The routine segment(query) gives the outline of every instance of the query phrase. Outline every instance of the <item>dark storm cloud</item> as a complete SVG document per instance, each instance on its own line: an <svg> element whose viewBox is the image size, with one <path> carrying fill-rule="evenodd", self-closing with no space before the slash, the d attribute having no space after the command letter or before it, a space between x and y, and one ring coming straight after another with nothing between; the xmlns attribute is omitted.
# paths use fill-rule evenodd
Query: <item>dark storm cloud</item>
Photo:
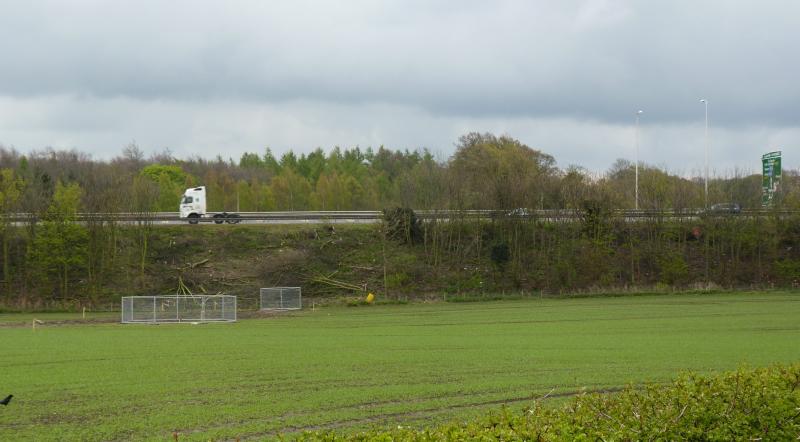
<svg viewBox="0 0 800 442"><path fill-rule="evenodd" d="M160 2L77 1L73 2L4 2L0 16L0 52L4 58L0 76L0 94L17 98L70 95L109 98L211 102L222 99L272 103L301 100L351 105L383 103L421 108L433 115L464 117L533 117L586 119L612 123L629 122L634 109L646 108L649 123L696 121L701 110L698 98L709 97L716 125L790 125L798 122L800 95L795 76L800 66L795 56L800 7L797 1L737 2L723 1L619 2L610 0L553 2L507 1L492 2L436 1Z"/></svg>

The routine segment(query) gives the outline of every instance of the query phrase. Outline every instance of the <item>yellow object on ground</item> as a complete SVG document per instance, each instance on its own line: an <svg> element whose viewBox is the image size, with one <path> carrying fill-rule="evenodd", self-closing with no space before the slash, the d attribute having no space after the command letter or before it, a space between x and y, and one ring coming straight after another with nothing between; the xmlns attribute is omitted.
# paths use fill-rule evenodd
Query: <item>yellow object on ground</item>
<svg viewBox="0 0 800 442"><path fill-rule="evenodd" d="M371 303L374 301L375 297L373 293L368 293L367 298L366 296L366 301L367 303Z"/></svg>

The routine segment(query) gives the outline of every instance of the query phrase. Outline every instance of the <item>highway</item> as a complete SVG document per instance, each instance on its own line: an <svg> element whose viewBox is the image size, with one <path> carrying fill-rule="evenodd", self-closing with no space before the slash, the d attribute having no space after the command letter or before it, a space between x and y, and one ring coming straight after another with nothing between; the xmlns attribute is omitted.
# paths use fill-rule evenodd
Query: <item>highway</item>
<svg viewBox="0 0 800 442"><path fill-rule="evenodd" d="M276 224L324 224L347 223L376 223L381 221L382 211L283 211L281 212L238 212L239 217L226 219L202 218L200 223L235 224L241 223ZM479 219L488 220L513 219L552 222L573 222L583 219L584 215L580 210L532 210L516 209L514 210L423 210L415 211L416 216L422 220ZM615 210L608 215L612 218L634 222L639 221L657 219L687 220L710 216L719 217L740 217L753 218L771 216L783 217L800 214L798 210L743 210L739 213L725 213L709 212L699 209L677 211L633 210ZM132 224L146 222L157 225L165 225L188 224L188 220L180 218L178 212L148 212L144 213L79 213L76 220L82 223L101 222L117 222L123 224ZM7 216L12 224L19 225L37 221L37 216L21 213Z"/></svg>

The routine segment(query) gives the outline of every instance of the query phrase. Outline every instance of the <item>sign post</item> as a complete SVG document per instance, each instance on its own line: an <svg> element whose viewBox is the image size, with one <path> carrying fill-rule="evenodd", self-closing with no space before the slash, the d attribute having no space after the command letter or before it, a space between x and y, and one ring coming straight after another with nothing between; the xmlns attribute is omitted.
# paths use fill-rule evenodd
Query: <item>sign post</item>
<svg viewBox="0 0 800 442"><path fill-rule="evenodd" d="M781 170L781 151L776 151L762 155L762 207L771 207L775 194L779 191L782 173Z"/></svg>

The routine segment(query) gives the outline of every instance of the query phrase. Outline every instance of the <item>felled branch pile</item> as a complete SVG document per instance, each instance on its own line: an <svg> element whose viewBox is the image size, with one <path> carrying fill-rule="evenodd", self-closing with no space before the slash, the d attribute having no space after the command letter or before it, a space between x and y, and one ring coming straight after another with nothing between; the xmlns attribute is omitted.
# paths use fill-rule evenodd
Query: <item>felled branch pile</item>
<svg viewBox="0 0 800 442"><path fill-rule="evenodd" d="M362 291L366 292L367 289L366 284L360 285L354 284L339 280L334 279L331 277L334 273L329 275L325 275L319 274L308 278L310 281L321 284L329 286L348 290L357 291Z"/></svg>

